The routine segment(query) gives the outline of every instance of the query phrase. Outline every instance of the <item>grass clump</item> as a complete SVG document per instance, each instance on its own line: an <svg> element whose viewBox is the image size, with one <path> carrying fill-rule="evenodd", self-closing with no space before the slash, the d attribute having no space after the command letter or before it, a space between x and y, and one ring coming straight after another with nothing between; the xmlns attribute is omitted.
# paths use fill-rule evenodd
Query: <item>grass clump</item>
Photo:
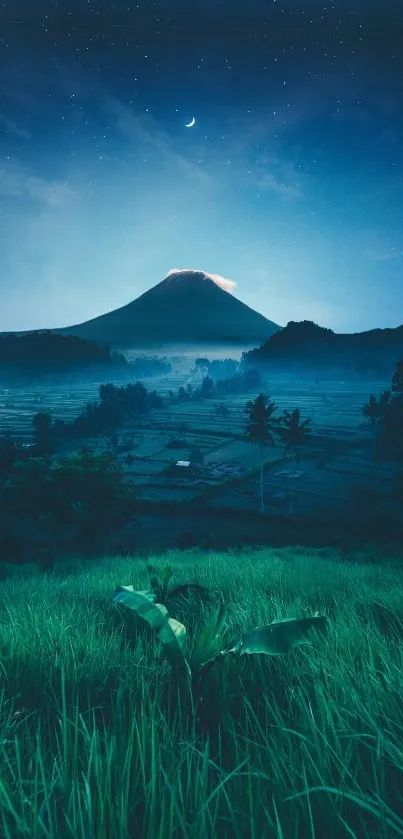
<svg viewBox="0 0 403 839"><path fill-rule="evenodd" d="M0 836L9 839L29 836L35 839L195 839L220 836L224 839L282 839L403 836L403 584L403 570L398 565L373 563L301 549L206 555L197 550L169 555L177 586L189 583L214 591L225 606L232 636L244 638L249 629L296 616L326 615L327 631L308 646L296 646L284 655L227 655L207 671L196 699L191 701L148 628L131 611L117 608L112 596L121 582L128 582L141 592L150 588L150 573L139 559L116 558L78 568L75 574L21 575L0 582ZM198 656L196 640L212 613L206 602L191 612L188 598L173 598L168 614L186 626L189 660ZM163 579L167 556L152 558L154 585Z"/></svg>

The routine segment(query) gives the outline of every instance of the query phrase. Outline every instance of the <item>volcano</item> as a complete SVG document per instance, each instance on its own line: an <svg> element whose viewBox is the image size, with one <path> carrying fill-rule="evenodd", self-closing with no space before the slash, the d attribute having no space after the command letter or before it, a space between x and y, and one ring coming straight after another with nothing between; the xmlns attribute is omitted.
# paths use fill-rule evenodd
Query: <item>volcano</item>
<svg viewBox="0 0 403 839"><path fill-rule="evenodd" d="M170 272L166 278L129 304L78 325L52 330L61 334L69 334L117 348L128 348L141 346L205 344L238 345L250 346L266 341L281 328L245 304L218 285L211 275L201 271L179 270Z"/></svg>

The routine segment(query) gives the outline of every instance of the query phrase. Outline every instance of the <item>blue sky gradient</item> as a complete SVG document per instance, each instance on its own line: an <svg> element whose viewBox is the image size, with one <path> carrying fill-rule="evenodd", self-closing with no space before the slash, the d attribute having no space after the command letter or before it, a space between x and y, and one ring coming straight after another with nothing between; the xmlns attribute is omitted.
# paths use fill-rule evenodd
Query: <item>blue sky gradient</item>
<svg viewBox="0 0 403 839"><path fill-rule="evenodd" d="M3 2L0 9L0 330L55 327L78 323L125 304L164 278L170 269L188 267L218 274L236 283L234 294L275 322L311 319L338 332L397 326L403 322L403 13L398 4L329 2L263 2L179 2L154 2L18 2ZM197 125L184 128L193 115Z"/></svg>

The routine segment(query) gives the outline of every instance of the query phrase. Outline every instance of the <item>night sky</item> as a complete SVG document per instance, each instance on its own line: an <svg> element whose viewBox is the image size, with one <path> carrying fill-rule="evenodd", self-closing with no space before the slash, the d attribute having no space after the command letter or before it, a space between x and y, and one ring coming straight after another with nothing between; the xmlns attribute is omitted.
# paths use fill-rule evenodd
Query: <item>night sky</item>
<svg viewBox="0 0 403 839"><path fill-rule="evenodd" d="M197 268L232 280L237 297L279 324L308 318L339 332L398 326L403 318L403 0L193 0L121 0L0 0L0 331L72 325L128 303L177 268ZM194 116L194 127L184 127Z"/></svg>

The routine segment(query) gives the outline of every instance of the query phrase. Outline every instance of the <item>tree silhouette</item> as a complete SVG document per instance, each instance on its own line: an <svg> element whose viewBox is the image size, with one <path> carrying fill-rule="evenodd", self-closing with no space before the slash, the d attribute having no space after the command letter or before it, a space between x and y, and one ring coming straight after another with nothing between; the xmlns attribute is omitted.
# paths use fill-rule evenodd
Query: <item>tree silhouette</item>
<svg viewBox="0 0 403 839"><path fill-rule="evenodd" d="M403 394L403 360L398 362L397 361L395 373L392 378L392 392L395 394Z"/></svg>
<svg viewBox="0 0 403 839"><path fill-rule="evenodd" d="M380 422L380 432L383 451L386 456L390 456L393 460L395 465L395 470L397 470L397 465L403 462L403 393L391 400L383 417Z"/></svg>
<svg viewBox="0 0 403 839"><path fill-rule="evenodd" d="M15 462L17 460L18 450L16 443L13 441L9 432L5 432L0 438L0 479L7 477L12 470Z"/></svg>
<svg viewBox="0 0 403 839"><path fill-rule="evenodd" d="M54 546L58 547L66 539L69 528L74 528L76 544L88 546L99 546L103 540L129 520L133 513L136 492L126 481L122 470L113 455L94 453L83 449L79 454L50 463L44 458L38 457L17 463L7 486L4 499L7 510L14 520L18 515L25 524L29 521L41 526ZM22 536L24 529L21 523Z"/></svg>
<svg viewBox="0 0 403 839"><path fill-rule="evenodd" d="M391 399L391 392L388 390L384 390L378 398L373 395L370 396L367 403L363 407L362 412L365 417L369 419L370 424L373 431L374 453L376 453L379 422L385 415Z"/></svg>
<svg viewBox="0 0 403 839"><path fill-rule="evenodd" d="M379 436L382 454L387 458L391 458L394 462L396 472L398 463L403 463L403 361L397 362L395 371L392 378L391 391L384 391L379 399L380 405Z"/></svg>
<svg viewBox="0 0 403 839"><path fill-rule="evenodd" d="M310 431L308 427L312 422L311 418L301 421L300 414L300 409L296 408L292 412L286 409L284 410L280 420L281 425L278 429L278 433L285 445L285 450L284 455L285 457L290 449L293 454L293 460L296 458L298 464L300 460L300 446L304 444Z"/></svg>
<svg viewBox="0 0 403 839"><path fill-rule="evenodd" d="M50 413L46 412L39 412L34 415L32 422L34 430L34 435L35 443L41 454L50 454L52 450L53 437L52 432L52 417Z"/></svg>
<svg viewBox="0 0 403 839"><path fill-rule="evenodd" d="M376 426L376 421L379 416L379 411L378 400L374 395L370 395L367 403L363 407L362 412L365 417L368 418L372 429L375 430Z"/></svg>
<svg viewBox="0 0 403 839"><path fill-rule="evenodd" d="M182 386L180 386L178 392L178 397L180 402L187 401L189 397L189 396L184 387Z"/></svg>
<svg viewBox="0 0 403 839"><path fill-rule="evenodd" d="M273 432L278 430L278 426L279 420L273 416L276 406L274 402L269 400L265 393L260 393L255 400L250 401L246 404L245 411L248 415L248 422L245 431L245 436L247 440L253 444L260 446L260 512L264 512L263 471L263 450L264 446L269 444L276 445L273 437Z"/></svg>
<svg viewBox="0 0 403 839"><path fill-rule="evenodd" d="M214 391L214 382L209 376L205 376L202 381L201 388L201 393L203 397L208 397L212 395Z"/></svg>

